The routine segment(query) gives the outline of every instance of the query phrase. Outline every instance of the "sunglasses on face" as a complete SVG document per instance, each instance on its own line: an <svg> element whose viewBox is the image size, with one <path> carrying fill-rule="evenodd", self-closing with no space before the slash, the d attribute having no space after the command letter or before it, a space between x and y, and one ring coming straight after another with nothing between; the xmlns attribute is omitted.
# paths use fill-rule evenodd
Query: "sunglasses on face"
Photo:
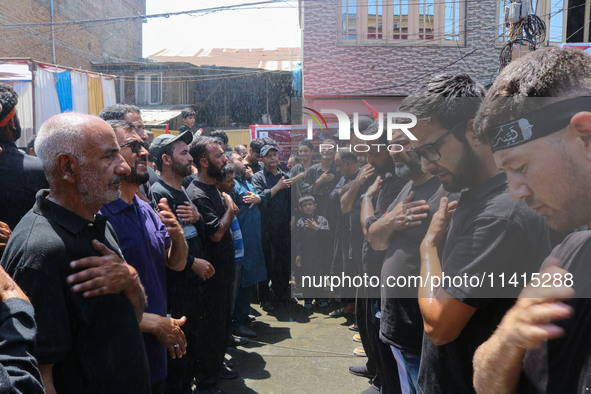
<svg viewBox="0 0 591 394"><path fill-rule="evenodd" d="M443 134L433 141L422 145L418 147L410 147L407 152L416 154L420 157L424 158L430 162L436 162L441 159L441 154L437 147L437 145L443 141L450 134L466 124L466 120L454 126Z"/></svg>
<svg viewBox="0 0 591 394"><path fill-rule="evenodd" d="M133 153L138 153L141 151L142 147L148 150L148 145L144 142L136 140L131 140L126 143L119 146L121 149L127 146L129 146L131 149Z"/></svg>

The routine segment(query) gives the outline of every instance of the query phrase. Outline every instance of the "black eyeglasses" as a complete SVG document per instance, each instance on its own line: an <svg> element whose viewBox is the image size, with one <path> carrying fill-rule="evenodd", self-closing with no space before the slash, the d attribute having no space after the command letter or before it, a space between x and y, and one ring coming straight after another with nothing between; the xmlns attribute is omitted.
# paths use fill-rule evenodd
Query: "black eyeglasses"
<svg viewBox="0 0 591 394"><path fill-rule="evenodd" d="M136 140L131 140L126 143L119 146L121 148L128 146L131 148L132 152L137 154L141 151L142 147L148 150L148 145L144 142Z"/></svg>
<svg viewBox="0 0 591 394"><path fill-rule="evenodd" d="M427 143L415 148L411 146L408 150L409 153L416 153L419 157L423 157L427 160L431 162L435 162L441 159L441 154L436 146L445 139L450 134L466 124L466 120L454 126L436 139L434 141Z"/></svg>

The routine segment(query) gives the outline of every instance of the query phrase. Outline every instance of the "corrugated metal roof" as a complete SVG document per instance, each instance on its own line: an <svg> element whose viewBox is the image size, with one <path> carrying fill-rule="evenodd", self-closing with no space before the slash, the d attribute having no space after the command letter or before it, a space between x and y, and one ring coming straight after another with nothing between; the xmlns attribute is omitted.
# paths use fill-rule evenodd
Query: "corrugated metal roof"
<svg viewBox="0 0 591 394"><path fill-rule="evenodd" d="M200 66L238 67L243 68L255 68L273 71L291 71L296 64L301 60L301 52L300 48L249 48L245 49L227 48L202 48L195 50L164 49L148 57L148 59L160 62L185 62Z"/></svg>

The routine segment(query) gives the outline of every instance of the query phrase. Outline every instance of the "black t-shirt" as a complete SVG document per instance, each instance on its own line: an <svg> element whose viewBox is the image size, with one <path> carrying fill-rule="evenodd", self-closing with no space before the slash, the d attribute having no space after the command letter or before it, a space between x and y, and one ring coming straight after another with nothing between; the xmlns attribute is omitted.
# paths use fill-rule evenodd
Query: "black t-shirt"
<svg viewBox="0 0 591 394"><path fill-rule="evenodd" d="M18 222L33 206L35 202L35 196L38 190L49 187L44 172L41 161L36 157L27 155L17 149L15 143L4 141L0 141L0 146L4 150L0 155L0 221L5 222L11 229L15 228Z"/></svg>
<svg viewBox="0 0 591 394"><path fill-rule="evenodd" d="M564 335L560 338L542 343L538 348L527 351L523 362L522 373L518 388L518 393L589 393L591 386L591 302L589 298L591 289L591 231L580 231L570 235L559 245L553 250L552 255L562 261L562 266L572 274L575 292L576 298L566 302L574 308L574 316L566 320L553 322L564 329Z"/></svg>
<svg viewBox="0 0 591 394"><path fill-rule="evenodd" d="M199 287L203 283L202 279L197 276L191 268L194 258L203 258L204 252L199 232L204 231L202 219L194 224L185 222L177 216L179 222L183 228L185 238L189 248L188 252L186 268L182 271L175 271L167 268L166 272L167 280L167 290L169 294L188 293L195 294L200 292ZM177 207L183 204L190 201L185 192L176 189L168 185L161 180L159 180L151 186L152 195L155 202L159 202L160 198L166 198L169 206L173 212L176 212Z"/></svg>
<svg viewBox="0 0 591 394"><path fill-rule="evenodd" d="M150 393L150 382L147 357L143 339L131 304L123 293L84 298L80 293L74 293L65 278L79 270L72 270L69 265L71 261L98 254L91 245L92 239L97 239L122 257L113 228L102 215L97 215L94 222L90 222L45 198L47 193L42 191L37 194L36 205L22 219L15 229L2 257L1 264L28 296L35 309L38 329L34 354L40 365L53 364L53 380L58 393Z"/></svg>
<svg viewBox="0 0 591 394"><path fill-rule="evenodd" d="M215 275L205 282L205 286L209 288L222 287L228 286L232 283L234 276L234 269L235 253L233 237L229 227L219 242L213 242L210 238L221 226L221 220L226 210L221 196L215 185L211 185L199 182L196 178L186 190L188 196L199 211L204 225L204 230L199 233L204 249L205 256L204 258L212 264L215 270Z"/></svg>
<svg viewBox="0 0 591 394"><path fill-rule="evenodd" d="M387 172L378 174L383 178L382 186L374 206L374 215L366 220L366 227L367 229L385 213L392 202L398 195L407 182L393 173L394 169L394 163L390 165ZM364 238L362 253L362 272L368 274L368 276L380 276L382 264L384 260L385 251L376 251L372 249L370 244ZM370 289L371 298L381 298L380 289Z"/></svg>
<svg viewBox="0 0 591 394"><path fill-rule="evenodd" d="M398 204L406 199L410 193L414 192L413 201L425 200L430 208L428 218L422 220L421 225L392 234L382 268L382 283L387 283L388 276L399 277L419 276L421 263L420 246L429 226L432 216L439 208L441 197L447 196L451 201L457 200L458 196L445 191L437 177L432 177L421 185L415 186L410 182L404 187L398 196L390 206L388 211L392 211ZM384 342L409 352L420 353L422 345L423 329L423 321L417 298L419 288L409 284L408 286L382 288L381 314L380 325L380 337Z"/></svg>
<svg viewBox="0 0 591 394"><path fill-rule="evenodd" d="M514 201L509 194L505 174L499 173L475 188L462 192L459 204L452 218L442 256L442 270L448 277L476 276L481 277L493 274L497 278L503 272L507 278L515 274L537 272L550 250L549 231L544 219L538 216L521 201ZM483 287L467 286L454 287L449 281L442 287L452 296L477 309L456 340L442 346L436 346L424 335L418 382L419 391L423 393L449 393L474 392L472 381L473 374L472 361L473 355L478 346L490 337L506 312L513 304L522 287L501 287L498 281L492 287L488 281L483 281Z"/></svg>

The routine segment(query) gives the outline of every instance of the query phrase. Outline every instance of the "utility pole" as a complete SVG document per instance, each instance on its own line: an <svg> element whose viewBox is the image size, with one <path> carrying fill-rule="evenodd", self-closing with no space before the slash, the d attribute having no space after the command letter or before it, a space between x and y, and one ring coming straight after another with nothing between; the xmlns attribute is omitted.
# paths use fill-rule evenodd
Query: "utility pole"
<svg viewBox="0 0 591 394"><path fill-rule="evenodd" d="M54 23L54 5L53 0L50 0L50 4L51 24L51 32L52 52L52 63L56 65L55 45L55 35L53 21Z"/></svg>

